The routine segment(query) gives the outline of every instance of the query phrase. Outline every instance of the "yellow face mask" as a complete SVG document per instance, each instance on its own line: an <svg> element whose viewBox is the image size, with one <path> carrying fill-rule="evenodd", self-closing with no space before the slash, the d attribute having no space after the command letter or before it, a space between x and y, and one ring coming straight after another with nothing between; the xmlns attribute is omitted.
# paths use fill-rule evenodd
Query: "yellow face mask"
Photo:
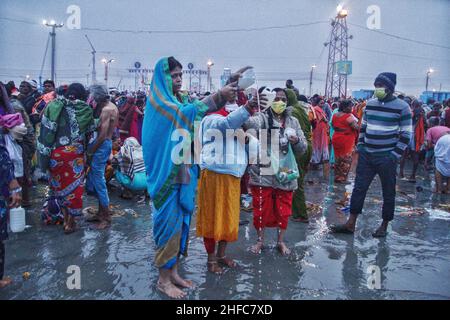
<svg viewBox="0 0 450 320"><path fill-rule="evenodd" d="M273 111L277 114L281 114L285 111L287 106L285 102L281 101L274 101L271 107Z"/></svg>
<svg viewBox="0 0 450 320"><path fill-rule="evenodd" d="M379 100L383 100L387 95L385 88L376 88L374 92L375 97L379 99Z"/></svg>

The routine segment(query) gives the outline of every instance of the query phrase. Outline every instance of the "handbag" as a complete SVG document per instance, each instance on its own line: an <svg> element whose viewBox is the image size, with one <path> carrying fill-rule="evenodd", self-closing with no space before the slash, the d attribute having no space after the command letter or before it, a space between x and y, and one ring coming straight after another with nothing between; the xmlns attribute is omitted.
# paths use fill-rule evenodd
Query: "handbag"
<svg viewBox="0 0 450 320"><path fill-rule="evenodd" d="M24 177L22 176L24 175L23 164L22 149L20 146L11 135L12 134L6 134L5 137L5 146L8 151L10 158L13 163L14 167L14 174L16 178Z"/></svg>

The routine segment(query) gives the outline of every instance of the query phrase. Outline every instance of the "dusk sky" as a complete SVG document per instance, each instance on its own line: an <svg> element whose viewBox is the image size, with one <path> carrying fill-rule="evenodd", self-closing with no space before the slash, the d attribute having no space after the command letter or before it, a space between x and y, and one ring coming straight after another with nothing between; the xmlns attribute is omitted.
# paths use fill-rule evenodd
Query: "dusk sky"
<svg viewBox="0 0 450 320"><path fill-rule="evenodd" d="M372 88L374 79L379 72L388 71L397 73L397 90L418 96L425 88L426 71L431 67L434 71L430 78L430 89L450 91L450 0L353 0L346 1L324 0L315 1L295 0L276 1L260 0L188 0L156 1L58 0L23 1L1 0L0 5L0 26L1 30L0 53L0 81L14 80L18 82L28 76L38 80L46 46L49 28L42 25L43 18L65 23L70 15L65 12L70 5L77 5L81 10L81 30L70 30L65 26L57 31L56 75L58 84L75 81L90 84L91 50L84 34L89 36L97 51L97 80L102 81L105 73L101 58L115 59L110 68L109 85L134 90L134 75L128 72L136 61L141 62L143 68L153 68L157 59L163 56L174 55L186 68L190 61L197 68L206 69L206 61L211 58L214 64L211 70L214 85L219 86L219 79L224 67L236 68L246 65L253 65L260 83L272 86L282 86L287 78L292 78L301 92L309 92L309 73L312 65L316 64L312 92L324 93L328 49L323 46L330 39L330 19L336 15L336 7L340 2L350 11L347 20L350 34L354 36L349 42L349 58L353 63L353 74L348 77L350 89ZM366 12L369 5L377 5L380 9L380 27L378 31L368 30L366 22L370 15ZM50 47L43 70L43 79L50 78ZM167 31L164 33L147 33L137 31ZM184 86L189 85L189 78L185 75ZM402 40L393 36L409 39ZM206 76L201 80L206 83Z"/></svg>

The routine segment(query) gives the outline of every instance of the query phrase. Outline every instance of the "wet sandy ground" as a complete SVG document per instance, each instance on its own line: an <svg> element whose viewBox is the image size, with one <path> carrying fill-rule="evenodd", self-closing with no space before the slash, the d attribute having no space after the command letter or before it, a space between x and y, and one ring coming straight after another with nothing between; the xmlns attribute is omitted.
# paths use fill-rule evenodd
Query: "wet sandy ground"
<svg viewBox="0 0 450 320"><path fill-rule="evenodd" d="M219 276L207 273L206 254L201 239L195 237L195 219L192 225L189 256L182 260L180 274L195 281L197 288L188 291L188 299L450 299L450 213L439 208L439 204L450 204L450 196L432 194L430 175L421 171L416 185L403 180L398 182L397 204L398 212L385 240L372 239L371 233L381 221L381 188L378 180L373 183L367 197L363 216L359 220L355 235L332 235L326 230L329 224L346 221L346 215L336 209L335 202L343 198L344 191L352 186L320 184L320 172L309 172L308 179L316 182L306 186L307 200L321 206L322 210L314 214L309 225L290 222L285 240L293 253L287 257L282 257L275 248L277 231L271 229L266 232L267 249L258 257L247 250L257 238L250 213L241 212L241 220L251 222L240 227L239 240L229 246L228 255L236 260L239 266ZM166 299L155 288L158 272L152 265L154 254L150 208L148 204L120 199L117 192L111 192L112 203L120 209L128 209L123 216L114 217L111 230L99 231L82 221L80 231L70 235L64 235L61 226L43 226L39 219L39 210L46 191L46 185L35 188L35 205L27 213L27 222L31 227L21 233L11 234L6 244L6 274L13 278L14 284L0 291L0 299ZM81 290L68 290L66 283L69 276L66 272L69 265L79 265L81 272ZM376 266L380 268L381 289L368 289L368 266ZM407 213L409 206L426 209L420 213L416 210ZM94 205L94 198L87 197L86 205ZM31 275L26 281L23 277L25 271ZM417 185L424 189L417 191Z"/></svg>

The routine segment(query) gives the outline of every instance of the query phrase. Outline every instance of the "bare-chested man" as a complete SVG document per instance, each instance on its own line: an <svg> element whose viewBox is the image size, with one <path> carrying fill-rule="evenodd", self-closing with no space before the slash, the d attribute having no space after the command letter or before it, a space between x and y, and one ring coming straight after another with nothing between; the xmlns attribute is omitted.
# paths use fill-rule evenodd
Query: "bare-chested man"
<svg viewBox="0 0 450 320"><path fill-rule="evenodd" d="M95 109L94 116L97 122L97 130L87 150L88 160L90 167L86 182L86 188L87 192L96 196L99 202L99 207L97 219L99 222L98 228L103 229L110 226L111 220L109 209L109 199L105 176L105 169L107 162L112 150L112 137L118 121L118 109L110 100L108 92L106 87L102 85L94 85L90 87L90 96Z"/></svg>

